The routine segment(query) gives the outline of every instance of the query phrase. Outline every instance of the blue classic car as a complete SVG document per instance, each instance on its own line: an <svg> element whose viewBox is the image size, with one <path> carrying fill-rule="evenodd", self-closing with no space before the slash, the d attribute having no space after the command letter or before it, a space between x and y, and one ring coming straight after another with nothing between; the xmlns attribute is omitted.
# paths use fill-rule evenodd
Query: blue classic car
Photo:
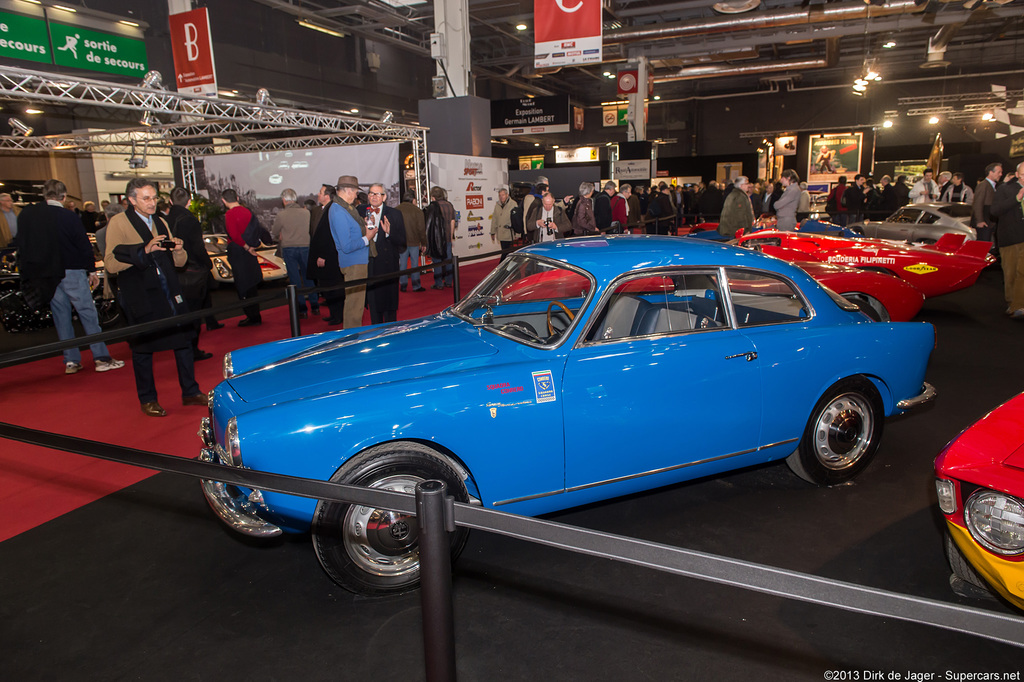
<svg viewBox="0 0 1024 682"><path fill-rule="evenodd" d="M437 315L416 320L308 336L237 350L225 358L225 380L211 392L211 416L202 424L203 458L232 466L409 492L423 479L443 479L456 499L523 515L536 515L783 458L799 476L822 486L847 481L866 467L878 448L885 416L901 413L934 395L923 379L934 341L934 329L926 323L876 323L792 265L753 251L715 243L669 237L611 236L562 240L521 249L503 262L461 302ZM319 560L332 579L352 591L381 594L415 588L419 573L415 523L392 511L308 499L205 481L203 490L217 515L241 533L258 536L310 531ZM452 533L453 558L463 548L467 530Z"/></svg>

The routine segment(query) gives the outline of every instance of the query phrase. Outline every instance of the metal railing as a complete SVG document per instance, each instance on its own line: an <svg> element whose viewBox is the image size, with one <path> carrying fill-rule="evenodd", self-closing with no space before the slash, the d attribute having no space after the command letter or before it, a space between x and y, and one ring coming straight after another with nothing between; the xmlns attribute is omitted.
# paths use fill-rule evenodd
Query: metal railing
<svg viewBox="0 0 1024 682"><path fill-rule="evenodd" d="M678 575L849 611L929 625L1024 648L1024 619L1016 617L682 548L459 503L446 494L444 482L429 481L418 484L415 495L252 470L140 450L0 423L0 437L81 455L250 488L322 500L382 508L420 516L421 603L423 609L426 677L427 681L454 680L455 655L448 531L461 527L491 532L548 546Z"/></svg>

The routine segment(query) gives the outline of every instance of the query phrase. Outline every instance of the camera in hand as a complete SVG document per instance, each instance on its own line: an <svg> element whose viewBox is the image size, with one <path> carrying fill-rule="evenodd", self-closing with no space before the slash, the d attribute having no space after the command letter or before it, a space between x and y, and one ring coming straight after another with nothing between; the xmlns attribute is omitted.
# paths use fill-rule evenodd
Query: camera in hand
<svg viewBox="0 0 1024 682"><path fill-rule="evenodd" d="M551 226L551 219L549 218L545 218L544 223L548 235L552 235L554 234L554 230Z"/></svg>
<svg viewBox="0 0 1024 682"><path fill-rule="evenodd" d="M164 237L158 244L159 246L165 249L170 250L174 250L176 243L174 239Z"/></svg>

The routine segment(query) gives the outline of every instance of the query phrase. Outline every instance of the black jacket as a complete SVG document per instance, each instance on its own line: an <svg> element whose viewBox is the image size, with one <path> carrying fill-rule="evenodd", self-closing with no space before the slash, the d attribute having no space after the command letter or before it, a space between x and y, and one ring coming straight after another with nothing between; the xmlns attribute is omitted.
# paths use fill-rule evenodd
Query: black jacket
<svg viewBox="0 0 1024 682"><path fill-rule="evenodd" d="M213 263L206 249L202 234L202 228L197 218L185 207L172 204L167 220L172 235L182 240L184 248L189 257L186 266L187 270L199 270L204 271L213 269Z"/></svg>
<svg viewBox="0 0 1024 682"><path fill-rule="evenodd" d="M596 226L599 232L606 230L611 226L612 218L611 199L605 191L595 192L592 198L593 200L593 209Z"/></svg>
<svg viewBox="0 0 1024 682"><path fill-rule="evenodd" d="M997 219L996 234L996 240L998 247L1002 248L1024 242L1024 208L1017 199L1017 195L1021 188L1018 178L1002 185L997 188L991 207L991 214ZM19 235L20 233L20 217L19 219Z"/></svg>
<svg viewBox="0 0 1024 682"><path fill-rule="evenodd" d="M376 233L375 242L377 254L368 258L367 277L398 272L401 253L405 250L407 241L403 214L397 209L383 205L382 214L390 222L390 235L381 230ZM399 280L395 278L367 285L366 302L371 309L381 311L398 310ZM362 205L357 208L360 217L365 218L368 205Z"/></svg>
<svg viewBox="0 0 1024 682"><path fill-rule="evenodd" d="M341 278L337 248L332 235L329 222L329 210L322 210L320 220L311 237L307 267L307 276L319 283L335 283L340 282ZM323 267L318 266L316 261L321 258L326 262Z"/></svg>

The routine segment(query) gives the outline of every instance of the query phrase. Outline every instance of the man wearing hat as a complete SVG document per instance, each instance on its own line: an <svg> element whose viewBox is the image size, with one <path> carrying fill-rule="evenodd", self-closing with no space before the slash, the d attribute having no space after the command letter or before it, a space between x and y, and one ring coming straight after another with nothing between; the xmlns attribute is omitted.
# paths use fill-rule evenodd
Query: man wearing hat
<svg viewBox="0 0 1024 682"><path fill-rule="evenodd" d="M339 268L345 281L363 280L367 277L369 256L377 256L374 241L378 227L368 226L359 215L353 205L360 190L356 176L343 175L338 178L336 201L331 204L328 210L328 216L331 233L338 251ZM343 328L348 329L362 326L363 311L365 305L366 285L362 284L352 287L346 288L343 317Z"/></svg>

